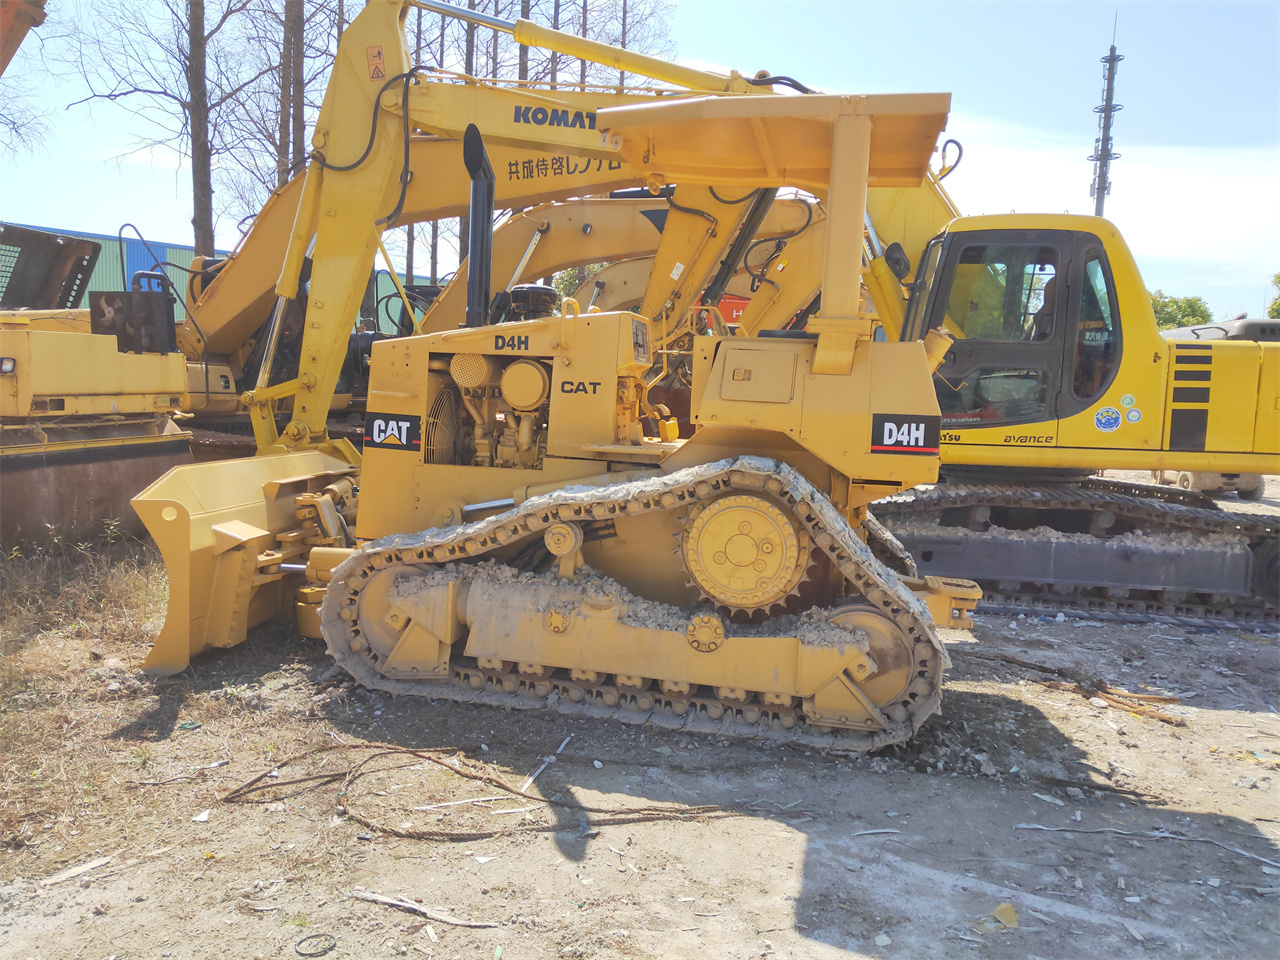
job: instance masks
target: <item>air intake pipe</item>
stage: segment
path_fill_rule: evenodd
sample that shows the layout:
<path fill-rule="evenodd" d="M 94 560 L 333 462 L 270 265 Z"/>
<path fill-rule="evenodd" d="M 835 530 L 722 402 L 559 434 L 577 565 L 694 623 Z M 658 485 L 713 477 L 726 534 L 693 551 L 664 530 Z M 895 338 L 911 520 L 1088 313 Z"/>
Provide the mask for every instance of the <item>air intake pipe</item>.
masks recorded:
<path fill-rule="evenodd" d="M 474 124 L 468 124 L 463 139 L 463 159 L 471 180 L 468 247 L 468 293 L 465 326 L 472 327 L 487 325 L 490 321 L 490 299 L 495 187 L 495 176 L 479 130 Z"/>

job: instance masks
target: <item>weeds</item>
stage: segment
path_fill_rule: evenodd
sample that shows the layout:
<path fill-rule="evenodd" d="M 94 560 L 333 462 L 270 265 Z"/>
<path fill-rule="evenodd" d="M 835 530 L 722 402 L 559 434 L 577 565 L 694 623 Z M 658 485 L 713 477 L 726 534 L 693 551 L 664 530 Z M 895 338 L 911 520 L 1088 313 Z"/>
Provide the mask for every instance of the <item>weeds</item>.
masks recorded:
<path fill-rule="evenodd" d="M 131 646 L 149 643 L 167 598 L 162 562 L 155 546 L 124 538 L 110 528 L 103 537 L 88 543 L 70 543 L 54 537 L 38 545 L 24 545 L 0 555 L 0 830 L 13 830 L 39 808 L 46 815 L 94 806 L 102 799 L 96 786 L 78 790 L 66 772 L 67 752 L 82 734 L 83 714 L 65 708 L 83 691 L 75 673 L 95 655 L 104 656 L 107 647 L 124 654 Z M 103 650 L 90 649 L 101 641 Z"/>
<path fill-rule="evenodd" d="M 147 620 L 161 612 L 167 596 L 162 565 L 155 545 L 117 538 L 98 542 L 27 547 L 25 553 L 15 548 L 0 563 L 0 656 L 8 657 L 33 637 L 48 631 L 72 628 L 81 634 L 96 633 L 97 637 L 129 641 L 146 639 L 142 629 Z"/>

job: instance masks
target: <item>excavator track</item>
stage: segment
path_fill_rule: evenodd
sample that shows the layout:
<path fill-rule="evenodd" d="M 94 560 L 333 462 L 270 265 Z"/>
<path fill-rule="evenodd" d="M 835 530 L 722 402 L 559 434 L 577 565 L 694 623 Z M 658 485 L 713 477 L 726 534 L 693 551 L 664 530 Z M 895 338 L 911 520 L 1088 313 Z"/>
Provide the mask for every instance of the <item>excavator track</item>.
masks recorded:
<path fill-rule="evenodd" d="M 906 741 L 939 706 L 943 672 L 950 664 L 924 604 L 871 551 L 826 496 L 787 464 L 747 455 L 685 469 L 660 477 L 594 488 L 569 488 L 528 500 L 510 511 L 462 526 L 389 537 L 366 544 L 333 571 L 321 610 L 322 628 L 331 656 L 362 685 L 396 694 L 412 694 L 453 701 L 616 718 L 622 722 L 778 741 L 844 752 L 863 752 Z M 701 650 L 694 636 L 712 637 L 707 625 L 724 633 L 707 647 L 741 638 L 787 635 L 814 649 L 867 645 L 867 630 L 887 623 L 900 639 L 908 682 L 883 702 L 874 702 L 875 666 L 857 695 L 872 704 L 871 720 L 857 729 L 815 721 L 809 714 L 812 700 L 779 696 L 776 691 L 732 689 L 684 677 L 638 677 L 617 673 L 586 676 L 572 664 L 499 663 L 462 654 L 459 642 L 448 655 L 447 676 L 417 680 L 387 676 L 387 659 L 366 636 L 380 610 L 369 585 L 404 603 L 464 582 L 470 598 L 478 591 L 484 608 L 517 606 L 516 595 L 540 597 L 534 614 L 548 619 L 573 615 L 573 610 L 618 604 L 621 621 L 688 632 L 690 645 Z M 495 551 L 538 538 L 555 525 L 694 508 L 732 494 L 765 495 L 782 508 L 846 580 L 847 602 L 831 611 L 815 608 L 754 624 L 721 623 L 707 603 L 692 612 L 631 595 L 623 586 L 586 569 L 559 579 L 554 572 L 523 573 L 489 558 Z M 871 657 L 885 653 L 872 642 Z"/>
<path fill-rule="evenodd" d="M 1118 534 L 1159 547 L 1164 538 L 1174 550 L 1180 537 L 1194 536 L 1198 545 L 1220 543 L 1225 551 L 1251 551 L 1253 593 L 1247 596 L 1208 589 L 1129 589 L 1118 583 L 1053 583 L 1048 590 L 1021 589 L 1010 576 L 985 581 L 979 612 L 1065 614 L 1117 620 L 1179 622 L 1195 626 L 1219 624 L 1273 627 L 1280 623 L 1280 607 L 1276 595 L 1276 561 L 1280 539 L 1280 515 L 1224 511 L 1205 496 L 1169 488 L 1091 478 L 1080 483 L 1033 486 L 964 484 L 923 487 L 875 502 L 874 509 L 886 527 L 918 546 L 923 524 L 935 524 L 936 534 L 991 541 L 984 533 L 988 525 L 1010 529 L 1001 519 L 1017 517 L 1016 536 L 1024 543 L 1034 540 L 1040 527 L 1068 532 L 1086 541 L 1091 533 L 1102 546 Z"/>

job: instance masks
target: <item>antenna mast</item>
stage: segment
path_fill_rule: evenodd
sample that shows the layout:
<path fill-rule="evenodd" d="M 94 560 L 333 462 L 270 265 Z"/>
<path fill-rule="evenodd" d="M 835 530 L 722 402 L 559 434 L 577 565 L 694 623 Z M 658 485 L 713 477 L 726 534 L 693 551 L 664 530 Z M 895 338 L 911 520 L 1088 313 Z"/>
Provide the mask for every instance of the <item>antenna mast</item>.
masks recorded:
<path fill-rule="evenodd" d="M 1108 55 L 1099 61 L 1105 65 L 1103 103 L 1093 109 L 1100 115 L 1100 135 L 1095 142 L 1094 154 L 1087 158 L 1094 163 L 1094 178 L 1089 192 L 1095 201 L 1095 216 L 1103 216 L 1104 202 L 1110 191 L 1109 169 L 1110 161 L 1120 158 L 1120 154 L 1113 152 L 1111 132 L 1113 114 L 1122 109 L 1122 105 L 1113 103 L 1116 68 L 1118 63 L 1125 58 L 1117 53 L 1113 34 L 1113 41 Z"/>

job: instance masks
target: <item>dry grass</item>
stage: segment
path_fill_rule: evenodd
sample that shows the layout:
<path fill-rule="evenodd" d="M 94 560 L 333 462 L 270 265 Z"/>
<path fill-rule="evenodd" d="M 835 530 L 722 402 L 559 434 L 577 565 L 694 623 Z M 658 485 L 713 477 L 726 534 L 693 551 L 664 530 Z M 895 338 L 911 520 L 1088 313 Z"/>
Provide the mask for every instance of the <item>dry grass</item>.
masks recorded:
<path fill-rule="evenodd" d="M 140 685 L 127 671 L 145 653 L 163 615 L 167 594 L 163 565 L 154 546 L 117 538 L 86 544 L 52 544 L 12 551 L 0 561 L 0 841 L 19 846 L 39 823 L 71 819 L 97 804 L 109 774 L 106 746 L 99 730 L 102 710 L 92 705 L 106 694 L 105 671 L 110 669 L 123 684 Z"/>

